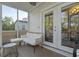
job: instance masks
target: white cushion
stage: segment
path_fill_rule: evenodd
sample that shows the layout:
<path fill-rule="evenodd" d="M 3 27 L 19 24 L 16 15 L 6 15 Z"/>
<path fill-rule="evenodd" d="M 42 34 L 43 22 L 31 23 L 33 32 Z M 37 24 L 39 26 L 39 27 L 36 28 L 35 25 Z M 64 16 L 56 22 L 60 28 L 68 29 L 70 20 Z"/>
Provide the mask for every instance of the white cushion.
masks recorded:
<path fill-rule="evenodd" d="M 41 41 L 42 43 L 42 38 L 41 40 L 42 34 L 32 34 L 25 39 L 23 39 L 24 42 L 32 45 L 36 45 L 40 43 Z"/>
<path fill-rule="evenodd" d="M 11 47 L 16 46 L 16 43 L 9 43 L 4 45 L 3 44 L 3 48 L 7 48 Z"/>
<path fill-rule="evenodd" d="M 22 38 L 17 38 L 13 39 L 10 39 L 11 42 L 19 42 L 23 40 Z"/>

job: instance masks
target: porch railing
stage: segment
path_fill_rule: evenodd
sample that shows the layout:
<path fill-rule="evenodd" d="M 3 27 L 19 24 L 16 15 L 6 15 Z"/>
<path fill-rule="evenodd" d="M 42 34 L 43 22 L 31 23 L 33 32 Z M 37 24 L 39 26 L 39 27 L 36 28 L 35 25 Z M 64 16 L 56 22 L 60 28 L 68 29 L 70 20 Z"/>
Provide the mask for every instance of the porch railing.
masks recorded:
<path fill-rule="evenodd" d="M 3 44 L 5 44 L 5 43 L 10 41 L 10 39 L 15 38 L 17 38 L 17 32 L 15 31 L 2 31 L 2 36 Z M 20 36 L 26 34 L 26 31 L 24 32 L 19 31 L 19 37 L 22 37 Z"/>

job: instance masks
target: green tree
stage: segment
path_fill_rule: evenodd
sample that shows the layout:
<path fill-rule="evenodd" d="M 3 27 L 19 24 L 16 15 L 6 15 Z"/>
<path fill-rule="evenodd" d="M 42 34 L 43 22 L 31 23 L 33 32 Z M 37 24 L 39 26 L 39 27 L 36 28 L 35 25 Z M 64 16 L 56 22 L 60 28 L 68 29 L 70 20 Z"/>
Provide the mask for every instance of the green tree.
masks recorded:
<path fill-rule="evenodd" d="M 2 23 L 2 30 L 15 30 L 15 22 L 12 21 L 14 20 L 10 17 L 8 17 L 4 16 L 6 17 L 1 20 L 3 20 Z"/>

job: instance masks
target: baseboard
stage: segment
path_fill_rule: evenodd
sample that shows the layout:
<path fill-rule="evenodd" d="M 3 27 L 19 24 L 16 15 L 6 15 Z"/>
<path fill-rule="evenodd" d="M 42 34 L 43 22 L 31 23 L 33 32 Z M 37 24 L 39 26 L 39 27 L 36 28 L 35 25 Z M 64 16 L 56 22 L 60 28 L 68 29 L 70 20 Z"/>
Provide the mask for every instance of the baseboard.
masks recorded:
<path fill-rule="evenodd" d="M 41 46 L 50 50 L 63 55 L 67 57 L 72 57 L 73 56 L 72 53 L 69 53 L 65 51 L 52 47 L 45 45 Z"/>

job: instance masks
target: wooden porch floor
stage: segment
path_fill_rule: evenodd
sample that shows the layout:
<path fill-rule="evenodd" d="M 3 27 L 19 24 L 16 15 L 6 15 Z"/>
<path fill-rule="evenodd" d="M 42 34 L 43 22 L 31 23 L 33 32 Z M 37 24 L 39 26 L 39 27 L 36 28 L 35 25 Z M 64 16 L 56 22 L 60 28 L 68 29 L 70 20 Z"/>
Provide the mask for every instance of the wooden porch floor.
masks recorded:
<path fill-rule="evenodd" d="M 19 50 L 19 56 L 22 57 L 65 57 L 62 55 L 57 53 L 44 48 L 42 48 L 39 46 L 36 47 L 35 52 L 34 54 L 34 48 L 31 46 L 28 45 L 26 46 L 19 47 L 18 52 Z"/>
<path fill-rule="evenodd" d="M 40 46 L 37 46 L 35 50 L 35 54 L 34 52 L 34 48 L 31 46 L 28 45 L 24 46 L 18 46 L 18 50 L 19 56 L 17 57 L 64 57 L 64 56 L 53 51 L 51 51 L 45 48 L 41 48 Z M 10 57 L 15 57 L 13 55 L 9 55 L 11 56 L 7 56 Z"/>

